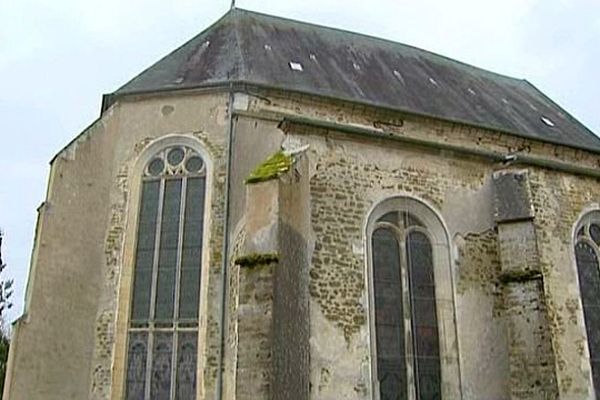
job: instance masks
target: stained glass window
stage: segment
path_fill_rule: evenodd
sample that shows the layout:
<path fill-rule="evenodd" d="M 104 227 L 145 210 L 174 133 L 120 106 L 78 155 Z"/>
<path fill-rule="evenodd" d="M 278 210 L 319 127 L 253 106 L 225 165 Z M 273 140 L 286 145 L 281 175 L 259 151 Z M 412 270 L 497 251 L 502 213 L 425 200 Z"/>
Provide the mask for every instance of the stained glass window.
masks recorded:
<path fill-rule="evenodd" d="M 575 247 L 576 260 L 583 311 L 587 335 L 593 381 L 594 386 L 597 396 L 600 395 L 600 267 L 598 255 L 600 254 L 598 245 L 600 241 L 600 228 L 597 221 L 585 224 L 578 230 L 577 241 Z"/>
<path fill-rule="evenodd" d="M 197 152 L 187 146 L 174 146 L 161 151 L 153 157 L 145 168 L 142 183 L 133 279 L 133 288 L 128 343 L 128 353 L 126 387 L 126 400 L 195 400 L 200 286 L 205 194 L 205 164 Z"/>
<path fill-rule="evenodd" d="M 441 398 L 441 371 L 433 257 L 433 249 L 425 227 L 417 217 L 407 212 L 394 211 L 384 215 L 376 222 L 371 238 L 372 265 L 374 300 L 376 361 L 375 366 L 378 383 L 378 400 L 402 400 L 410 398 L 409 393 L 415 393 L 416 399 L 431 400 Z"/>

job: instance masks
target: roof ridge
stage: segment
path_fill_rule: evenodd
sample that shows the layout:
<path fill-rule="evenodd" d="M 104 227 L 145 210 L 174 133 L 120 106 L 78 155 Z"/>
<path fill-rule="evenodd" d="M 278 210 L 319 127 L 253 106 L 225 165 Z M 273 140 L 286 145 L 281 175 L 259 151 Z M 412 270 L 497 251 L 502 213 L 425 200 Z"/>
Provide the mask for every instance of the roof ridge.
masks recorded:
<path fill-rule="evenodd" d="M 237 51 L 240 62 L 240 70 L 238 73 L 238 79 L 243 79 L 245 76 L 247 68 L 242 49 L 242 42 L 240 37 L 240 33 L 239 24 L 237 18 L 234 18 L 234 31 L 236 46 Z M 228 11 L 225 15 L 234 14 L 239 10 L 244 11 L 235 7 Z"/>
<path fill-rule="evenodd" d="M 233 12 L 243 13 L 276 20 L 283 22 L 293 23 L 309 27 L 317 28 L 332 31 L 340 34 L 357 36 L 374 41 L 403 47 L 433 58 L 440 58 L 452 63 L 477 71 L 496 76 L 509 80 L 517 82 L 522 81 L 523 79 L 489 70 L 466 62 L 455 59 L 445 55 L 441 54 L 415 46 L 390 39 L 350 30 L 301 20 L 270 14 L 260 12 L 252 10 L 237 7 L 230 10 L 226 15 Z"/>

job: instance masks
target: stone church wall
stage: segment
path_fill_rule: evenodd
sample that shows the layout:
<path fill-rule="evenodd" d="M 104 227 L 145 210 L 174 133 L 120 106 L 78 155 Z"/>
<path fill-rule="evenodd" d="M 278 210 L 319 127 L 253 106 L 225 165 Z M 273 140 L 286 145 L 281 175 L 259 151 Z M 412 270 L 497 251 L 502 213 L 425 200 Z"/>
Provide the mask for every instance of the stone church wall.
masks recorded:
<path fill-rule="evenodd" d="M 137 215 L 138 194 L 139 177 L 131 175 L 140 168 L 135 164 L 145 148 L 158 139 L 171 135 L 187 137 L 200 143 L 210 155 L 213 169 L 209 193 L 211 204 L 211 229 L 209 233 L 211 253 L 207 257 L 205 301 L 200 329 L 206 331 L 200 363 L 204 372 L 201 388 L 203 397 L 213 397 L 215 393 L 220 346 L 219 336 L 224 202 L 226 163 L 225 151 L 228 126 L 227 95 L 134 98 L 119 102 L 105 112 L 100 119 L 57 155 L 52 164 L 47 200 L 41 208 L 36 247 L 33 258 L 26 315 L 18 322 L 14 342 L 20 349 L 11 366 L 12 380 L 6 388 L 11 399 L 122 399 L 125 353 L 126 321 L 130 291 L 132 252 L 135 229 L 130 222 Z"/>
<path fill-rule="evenodd" d="M 515 152 L 540 159 L 597 169 L 599 158 L 587 152 L 524 139 L 492 131 L 361 106 L 278 92 L 259 91 L 235 96 L 232 153 L 228 211 L 226 205 L 227 140 L 230 124 L 227 94 L 197 94 L 131 98 L 119 101 L 53 160 L 47 200 L 40 209 L 25 316 L 16 325 L 13 346 L 20 349 L 12 361 L 12 373 L 7 389 L 12 399 L 122 398 L 126 354 L 125 345 L 137 207 L 137 161 L 157 139 L 178 135 L 200 142 L 212 160 L 210 199 L 210 251 L 205 261 L 200 331 L 200 399 L 214 399 L 222 379 L 224 399 L 236 399 L 237 367 L 248 348 L 239 348 L 240 306 L 250 296 L 239 268 L 234 263 L 245 242 L 246 177 L 255 166 L 282 146 L 292 148 L 307 144 L 309 218 L 295 240 L 307 249 L 309 305 L 309 334 L 310 354 L 310 399 L 371 399 L 372 391 L 368 293 L 366 224 L 370 211 L 384 199 L 399 195 L 415 198 L 429 206 L 443 220 L 450 242 L 452 292 L 441 306 L 454 318 L 441 320 L 442 344 L 449 357 L 441 362 L 461 379 L 445 379 L 442 390 L 448 397 L 508 399 L 517 391 L 535 397 L 535 387 L 511 387 L 511 374 L 524 343 L 514 340 L 514 314 L 529 311 L 518 302 L 528 298 L 541 302 L 546 320 L 532 335 L 531 341 L 545 343 L 554 355 L 546 371 L 532 370 L 523 382 L 536 382 L 539 373 L 554 381 L 560 398 L 581 399 L 591 398 L 591 380 L 572 241 L 574 224 L 587 211 L 600 208 L 600 186 L 598 179 L 523 163 L 516 165 L 486 158 L 490 152 L 502 155 Z M 494 172 L 500 170 L 527 170 L 533 208 L 534 245 L 542 275 L 537 298 L 529 297 L 534 290 L 507 292 L 502 279 L 501 234 L 494 219 Z M 221 328 L 224 238 L 229 242 L 224 360 L 221 365 Z M 285 127 L 279 123 L 289 115 L 323 123 L 322 127 L 297 122 Z M 387 133 L 387 138 L 374 138 L 353 133 L 353 129 Z M 287 333 L 299 329 L 290 319 Z M 289 288 L 299 276 L 287 276 Z M 227 239 L 224 224 L 227 215 L 229 223 Z M 285 334 L 277 346 L 284 348 Z M 292 245 L 286 249 L 294 259 Z"/>
<path fill-rule="evenodd" d="M 384 198 L 396 195 L 413 196 L 429 204 L 444 220 L 452 241 L 453 271 L 458 341 L 447 346 L 456 346 L 460 355 L 460 389 L 464 398 L 510 398 L 512 392 L 535 398 L 541 391 L 527 384 L 538 380 L 535 374 L 540 373 L 556 385 L 560 398 L 589 398 L 592 389 L 572 247 L 573 227 L 584 210 L 597 207 L 599 185 L 595 179 L 531 165 L 503 163 L 430 146 L 425 147 L 351 135 L 333 128 L 302 127 L 290 127 L 282 143 L 310 144 L 308 155 L 311 172 L 311 242 L 314 246 L 310 276 L 311 310 L 311 399 L 370 398 L 372 387 L 370 380 L 369 316 L 366 292 L 364 224 L 370 209 Z M 534 334 L 534 340 L 547 344 L 554 353 L 549 370 L 538 369 L 519 386 L 512 387 L 510 371 L 516 366 L 509 356 L 513 348 L 518 354 L 520 344 L 510 340 L 508 315 L 515 306 L 503 288 L 498 230 L 494 221 L 492 176 L 495 171 L 509 168 L 529 171 L 534 209 L 535 238 L 543 274 L 541 290 L 545 318 Z M 383 126 L 398 136 L 505 154 L 516 152 L 552 161 L 598 167 L 598 157 L 587 152 L 528 140 L 495 132 L 361 107 L 278 93 L 266 101 L 250 96 L 249 106 L 241 114 L 247 118 L 256 117 L 266 136 L 275 138 L 278 121 L 288 115 L 354 127 L 376 129 Z"/>
<path fill-rule="evenodd" d="M 136 163 L 140 154 L 156 140 L 172 136 L 188 137 L 198 142 L 208 152 L 213 173 L 207 179 L 212 184 L 207 193 L 207 199 L 210 203 L 210 231 L 206 233 L 211 251 L 204 259 L 202 280 L 204 289 L 201 305 L 200 336 L 208 338 L 199 345 L 202 356 L 199 360 L 203 373 L 199 386 L 200 393 L 207 398 L 214 396 L 220 348 L 219 333 L 221 306 L 221 283 L 226 161 L 226 141 L 229 122 L 227 111 L 227 94 L 218 95 L 170 97 L 125 101 L 120 104 L 119 142 L 115 144 L 114 164 L 119 165 L 128 181 L 113 187 L 114 201 L 122 201 L 124 222 L 131 221 L 137 213 L 138 192 L 135 188 L 138 177 L 134 175 L 140 170 Z M 124 373 L 126 356 L 125 343 L 131 284 L 135 227 L 133 222 L 122 226 L 121 249 L 117 250 L 121 257 L 118 268 L 120 279 L 112 282 L 108 278 L 98 315 L 98 325 L 102 324 L 102 315 L 117 313 L 106 319 L 116 334 L 108 338 L 99 335 L 96 340 L 96 346 L 105 343 L 114 350 L 110 356 L 103 356 L 108 353 L 97 347 L 94 359 L 94 366 L 90 398 L 107 399 L 119 399 L 123 397 Z M 126 195 L 131 189 L 131 197 Z"/>
<path fill-rule="evenodd" d="M 103 287 L 104 243 L 108 224 L 110 187 L 114 172 L 111 160 L 111 142 L 115 140 L 116 118 L 112 111 L 89 127 L 52 160 L 47 195 L 38 212 L 38 221 L 27 290 L 24 314 L 15 324 L 11 347 L 10 374 L 5 384 L 4 398 L 18 400 L 87 398 L 90 382 L 90 368 L 96 331 L 95 322 L 98 300 Z"/>

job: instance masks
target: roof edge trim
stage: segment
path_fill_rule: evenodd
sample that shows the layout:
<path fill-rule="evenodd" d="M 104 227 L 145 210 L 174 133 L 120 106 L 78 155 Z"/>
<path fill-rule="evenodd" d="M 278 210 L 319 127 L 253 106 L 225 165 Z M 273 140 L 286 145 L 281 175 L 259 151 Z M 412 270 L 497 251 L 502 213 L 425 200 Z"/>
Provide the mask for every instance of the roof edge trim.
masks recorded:
<path fill-rule="evenodd" d="M 470 122 L 463 120 L 444 117 L 437 115 L 424 113 L 404 108 L 396 108 L 387 106 L 383 106 L 373 102 L 365 101 L 359 101 L 346 97 L 329 96 L 296 89 L 292 89 L 248 81 L 243 80 L 231 81 L 224 80 L 224 81 L 203 85 L 178 89 L 174 88 L 146 91 L 137 91 L 107 94 L 102 97 L 108 96 L 107 104 L 102 103 L 107 109 L 119 99 L 128 97 L 150 95 L 164 95 L 182 93 L 194 93 L 207 90 L 224 91 L 238 90 L 247 92 L 248 87 L 254 87 L 260 89 L 279 91 L 285 91 L 310 97 L 315 97 L 323 99 L 376 108 L 391 112 L 401 113 L 418 117 L 433 119 L 445 122 L 458 124 L 505 134 L 523 139 L 581 150 L 600 155 L 600 147 L 590 147 L 580 146 L 576 144 L 569 144 L 550 139 L 544 139 L 517 132 L 506 130 L 498 127 Z M 586 128 L 587 131 L 596 138 L 599 138 L 592 132 Z M 574 117 L 567 113 L 572 119 Z M 100 112 L 104 113 L 105 109 Z"/>

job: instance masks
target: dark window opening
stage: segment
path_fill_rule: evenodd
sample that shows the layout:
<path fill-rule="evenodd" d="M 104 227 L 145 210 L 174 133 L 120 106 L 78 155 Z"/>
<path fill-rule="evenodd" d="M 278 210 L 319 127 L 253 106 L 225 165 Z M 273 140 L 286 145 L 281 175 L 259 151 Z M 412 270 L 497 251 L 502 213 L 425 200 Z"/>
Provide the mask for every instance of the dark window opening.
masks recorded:
<path fill-rule="evenodd" d="M 371 238 L 373 285 L 375 305 L 375 319 L 376 372 L 379 385 L 379 400 L 401 400 L 409 398 L 409 393 L 414 391 L 417 399 L 441 399 L 441 370 L 432 244 L 420 220 L 407 212 L 390 212 L 378 220 Z"/>
<path fill-rule="evenodd" d="M 205 164 L 199 155 L 191 148 L 176 146 L 161 151 L 147 165 L 143 175 L 133 278 L 133 288 L 128 339 L 128 353 L 126 381 L 126 400 L 193 400 L 196 396 L 197 349 L 205 194 Z"/>

